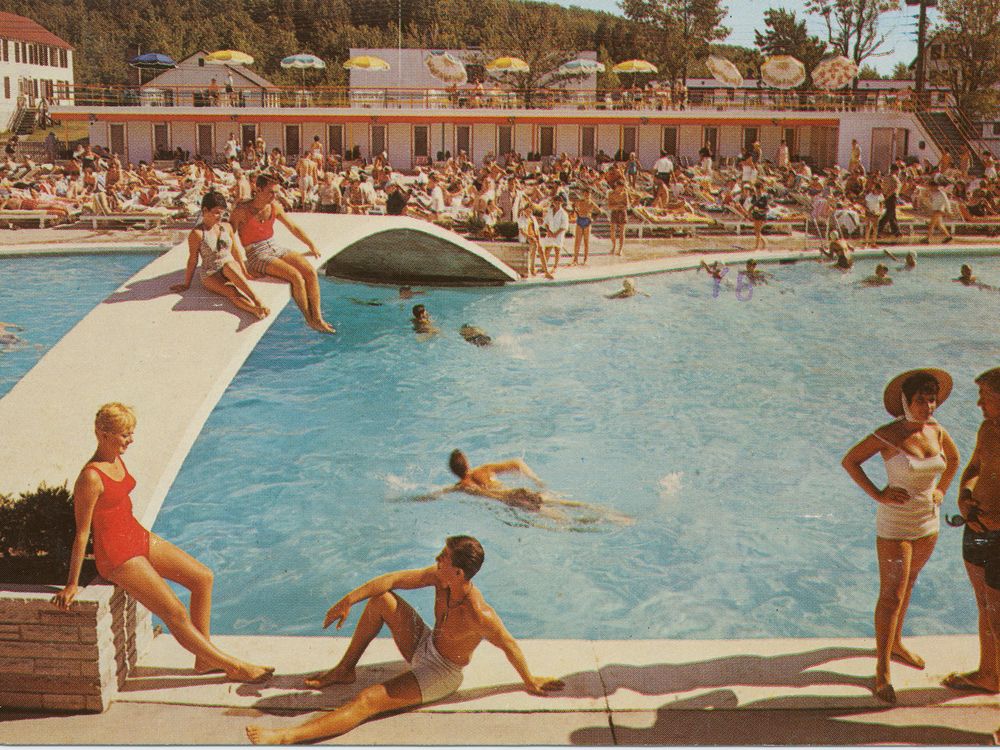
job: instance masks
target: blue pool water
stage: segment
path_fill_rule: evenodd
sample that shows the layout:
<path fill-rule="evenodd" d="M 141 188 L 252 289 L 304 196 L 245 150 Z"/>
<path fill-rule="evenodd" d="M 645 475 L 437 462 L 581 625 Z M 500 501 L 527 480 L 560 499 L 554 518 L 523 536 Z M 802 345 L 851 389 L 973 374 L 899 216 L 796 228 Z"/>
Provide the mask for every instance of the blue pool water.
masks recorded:
<path fill-rule="evenodd" d="M 265 336 L 211 415 L 165 502 L 154 529 L 208 563 L 216 572 L 214 630 L 225 633 L 318 634 L 328 605 L 380 571 L 429 565 L 448 534 L 469 533 L 481 538 L 488 556 L 477 582 L 516 635 L 524 637 L 603 638 L 707 638 L 870 635 L 877 580 L 874 550 L 874 506 L 838 465 L 849 446 L 889 419 L 881 406 L 882 387 L 897 372 L 919 365 L 945 366 L 956 377 L 956 390 L 938 414 L 967 461 L 979 421 L 973 376 L 1000 363 L 999 295 L 954 284 L 960 259 L 924 260 L 915 272 L 893 272 L 895 287 L 871 289 L 856 286 L 875 264 L 864 260 L 847 276 L 812 262 L 768 267 L 778 278 L 745 302 L 725 287 L 716 298 L 704 273 L 686 272 L 639 279 L 646 297 L 607 301 L 618 282 L 531 290 L 436 290 L 404 303 L 392 291 L 323 281 L 325 316 L 340 330 L 336 337 L 316 336 L 290 305 Z M 462 447 L 474 463 L 522 456 L 558 494 L 634 516 L 634 526 L 599 524 L 544 528 L 494 502 L 453 493 L 430 503 L 412 498 L 453 481 L 445 462 L 454 447 Z M 916 633 L 973 632 L 976 612 L 960 560 L 960 531 L 945 527 L 913 598 L 906 630 Z M 423 342 L 409 328 L 409 307 L 425 303 L 443 333 Z M 490 332 L 496 345 L 477 349 L 456 333 L 468 321 Z M 972 263 L 979 277 L 1000 282 L 1000 258 L 978 258 Z M 411 596 L 428 617 L 430 596 L 421 591 Z M 885 478 L 878 458 L 867 465 L 877 484 Z M 355 305 L 351 298 L 381 300 L 382 306 Z M 137 440 L 156 425 L 138 425 Z M 954 512 L 954 488 L 944 506 Z"/>
<path fill-rule="evenodd" d="M 156 255 L 132 252 L 128 254 L 0 258 L 0 321 L 21 325 L 24 330 L 16 333 L 26 343 L 10 349 L 0 349 L 0 397 L 7 393 L 26 372 L 87 313 L 140 269 L 149 263 Z"/>

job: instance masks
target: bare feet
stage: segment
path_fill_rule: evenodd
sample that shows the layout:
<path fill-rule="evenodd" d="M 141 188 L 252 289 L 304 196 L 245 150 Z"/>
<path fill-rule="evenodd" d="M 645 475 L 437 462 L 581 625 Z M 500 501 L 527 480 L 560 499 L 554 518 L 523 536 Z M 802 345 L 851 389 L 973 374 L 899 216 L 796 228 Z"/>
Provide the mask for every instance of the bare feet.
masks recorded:
<path fill-rule="evenodd" d="M 247 725 L 245 728 L 246 735 L 252 744 L 289 744 L 284 742 L 283 733 L 276 730 L 269 730 L 256 725 Z"/>
<path fill-rule="evenodd" d="M 332 334 L 336 333 L 337 330 L 320 317 L 316 321 L 307 321 L 308 325 L 315 330 L 322 333 Z"/>
<path fill-rule="evenodd" d="M 900 643 L 898 643 L 893 647 L 891 656 L 895 660 L 917 669 L 925 669 L 925 661 L 918 655 L 911 652 Z"/>
<path fill-rule="evenodd" d="M 898 701 L 893 686 L 888 682 L 882 682 L 876 678 L 874 690 L 874 696 L 881 702 L 889 704 L 894 704 Z"/>
<path fill-rule="evenodd" d="M 261 320 L 268 316 L 270 312 L 269 308 L 261 304 L 258 304 L 255 309 L 254 313 L 257 318 Z"/>
<path fill-rule="evenodd" d="M 352 684 L 356 679 L 356 675 L 355 670 L 351 669 L 341 668 L 338 666 L 319 674 L 316 677 L 305 679 L 305 685 L 312 688 L 324 688 L 333 684 Z"/>
<path fill-rule="evenodd" d="M 228 679 L 232 681 L 250 683 L 256 683 L 266 681 L 274 672 L 276 667 L 254 665 L 247 663 L 240 663 L 235 669 L 226 672 Z"/>
<path fill-rule="evenodd" d="M 205 675 L 217 673 L 224 673 L 224 669 L 218 666 L 213 666 L 196 657 L 194 668 L 195 673 L 199 675 Z"/>
<path fill-rule="evenodd" d="M 963 673 L 954 672 L 948 675 L 942 680 L 941 684 L 953 690 L 967 692 L 974 692 L 990 694 L 995 694 L 999 692 L 995 678 L 992 680 L 982 679 L 978 671 Z"/>

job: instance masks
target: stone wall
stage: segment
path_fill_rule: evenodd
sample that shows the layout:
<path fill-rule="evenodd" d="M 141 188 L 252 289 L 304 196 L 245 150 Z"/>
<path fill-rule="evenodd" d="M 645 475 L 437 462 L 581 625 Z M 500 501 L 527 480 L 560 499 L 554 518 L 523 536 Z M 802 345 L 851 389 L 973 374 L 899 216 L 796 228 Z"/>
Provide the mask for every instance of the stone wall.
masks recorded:
<path fill-rule="evenodd" d="M 51 603 L 55 587 L 0 584 L 0 710 L 12 708 L 101 712 L 106 709 L 140 656 L 149 646 L 153 637 L 150 613 L 122 590 L 109 584 L 95 584 L 81 589 L 69 612 L 60 612 Z"/>

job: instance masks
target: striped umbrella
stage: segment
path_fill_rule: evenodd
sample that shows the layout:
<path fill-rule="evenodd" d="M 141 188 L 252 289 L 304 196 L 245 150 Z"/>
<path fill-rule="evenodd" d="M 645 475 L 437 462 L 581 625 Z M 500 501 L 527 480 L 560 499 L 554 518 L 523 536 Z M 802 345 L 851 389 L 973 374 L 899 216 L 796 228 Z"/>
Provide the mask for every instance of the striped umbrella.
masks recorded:
<path fill-rule="evenodd" d="M 250 65 L 254 65 L 254 58 L 250 55 L 246 53 L 234 50 L 219 50 L 209 54 L 203 59 L 208 63 L 221 64 Z"/>
<path fill-rule="evenodd" d="M 587 59 L 576 59 L 567 62 L 560 66 L 558 73 L 567 75 L 604 73 L 606 69 L 604 65 L 598 61 Z"/>
<path fill-rule="evenodd" d="M 364 55 L 350 58 L 344 62 L 343 67 L 347 69 L 367 70 L 377 72 L 386 71 L 390 70 L 390 65 L 384 60 L 378 57 Z"/>
<path fill-rule="evenodd" d="M 522 59 L 515 57 L 499 57 L 485 66 L 487 71 L 493 74 L 508 73 L 526 73 L 530 71 L 529 65 Z"/>
<path fill-rule="evenodd" d="M 716 55 L 709 55 L 706 62 L 708 68 L 714 78 L 718 81 L 732 87 L 737 87 L 742 85 L 743 81 L 743 76 L 735 65 L 727 59 Z"/>
<path fill-rule="evenodd" d="M 761 67 L 761 76 L 764 82 L 772 87 L 782 89 L 789 89 L 800 85 L 805 81 L 806 73 L 803 63 L 789 55 L 777 55 L 767 58 Z"/>
<path fill-rule="evenodd" d="M 654 74 L 658 73 L 658 68 L 650 62 L 639 59 L 633 59 L 618 63 L 612 68 L 612 72 L 617 73 L 642 74 Z"/>
<path fill-rule="evenodd" d="M 281 60 L 280 65 L 283 69 L 298 69 L 302 71 L 302 85 L 304 89 L 305 70 L 310 69 L 326 69 L 326 63 L 321 59 L 313 55 L 304 53 L 299 53 L 285 58 Z"/>
<path fill-rule="evenodd" d="M 450 84 L 463 84 L 467 82 L 467 72 L 463 63 L 448 52 L 440 51 L 432 51 L 424 61 L 430 73 L 437 79 Z"/>
<path fill-rule="evenodd" d="M 812 73 L 813 84 L 820 89 L 833 90 L 842 88 L 850 83 L 858 75 L 858 65 L 843 55 L 825 57 L 814 69 Z"/>

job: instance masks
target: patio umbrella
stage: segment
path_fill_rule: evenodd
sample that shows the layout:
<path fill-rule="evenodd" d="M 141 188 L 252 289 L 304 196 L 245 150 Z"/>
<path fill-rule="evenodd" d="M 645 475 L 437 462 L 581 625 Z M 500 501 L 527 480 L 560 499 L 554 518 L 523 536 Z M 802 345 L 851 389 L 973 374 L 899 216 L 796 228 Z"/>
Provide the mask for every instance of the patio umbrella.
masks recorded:
<path fill-rule="evenodd" d="M 430 73 L 437 79 L 449 84 L 463 84 L 467 82 L 467 72 L 463 63 L 448 52 L 440 51 L 433 51 L 425 59 L 425 63 Z"/>
<path fill-rule="evenodd" d="M 298 69 L 302 71 L 302 85 L 304 89 L 305 70 L 310 69 L 326 69 L 326 64 L 322 59 L 310 54 L 300 53 L 285 58 L 281 60 L 280 65 L 283 69 Z"/>
<path fill-rule="evenodd" d="M 819 88 L 826 90 L 833 90 L 842 88 L 850 83 L 858 75 L 858 65 L 845 56 L 837 55 L 824 58 L 814 69 L 812 73 L 813 84 Z"/>
<path fill-rule="evenodd" d="M 804 82 L 806 75 L 805 67 L 800 61 L 790 55 L 778 55 L 767 58 L 761 67 L 761 78 L 768 85 L 775 88 L 784 89 L 794 88 Z"/>
<path fill-rule="evenodd" d="M 161 53 L 153 52 L 138 55 L 129 60 L 127 64 L 140 70 L 140 75 L 139 82 L 142 86 L 142 70 L 155 70 L 159 71 L 176 68 L 176 62 L 169 56 Z"/>
<path fill-rule="evenodd" d="M 642 74 L 654 74 L 658 73 L 658 68 L 650 62 L 639 59 L 633 59 L 618 63 L 612 68 L 612 72 L 617 73 Z"/>
<path fill-rule="evenodd" d="M 384 60 L 378 57 L 365 55 L 351 58 L 344 62 L 343 67 L 346 69 L 354 69 L 374 71 L 386 71 L 390 70 L 390 65 Z"/>
<path fill-rule="evenodd" d="M 529 65 L 522 59 L 515 57 L 499 57 L 486 65 L 486 70 L 490 73 L 494 74 L 509 73 L 526 73 L 530 71 Z"/>
<path fill-rule="evenodd" d="M 250 55 L 246 53 L 234 50 L 220 50 L 211 53 L 204 58 L 205 62 L 216 64 L 250 65 L 254 64 L 254 58 Z"/>
<path fill-rule="evenodd" d="M 742 85 L 743 81 L 743 77 L 739 70 L 732 62 L 725 58 L 714 55 L 709 55 L 706 63 L 708 68 L 715 80 L 732 87 L 737 87 Z"/>
<path fill-rule="evenodd" d="M 586 59 L 575 59 L 565 63 L 558 68 L 558 73 L 570 75 L 579 74 L 585 74 L 604 73 L 606 69 L 604 64 L 594 60 Z"/>

